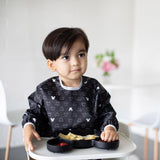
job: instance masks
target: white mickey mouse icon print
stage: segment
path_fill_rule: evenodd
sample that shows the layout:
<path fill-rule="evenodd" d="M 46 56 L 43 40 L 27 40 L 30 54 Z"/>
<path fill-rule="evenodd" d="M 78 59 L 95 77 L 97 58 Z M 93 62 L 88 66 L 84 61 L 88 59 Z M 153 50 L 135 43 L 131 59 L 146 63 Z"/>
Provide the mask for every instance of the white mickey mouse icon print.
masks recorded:
<path fill-rule="evenodd" d="M 89 99 L 90 98 L 86 97 L 86 100 L 89 101 Z"/>
<path fill-rule="evenodd" d="M 73 110 L 73 108 L 72 107 L 68 107 L 70 108 L 67 110 L 72 112 Z"/>
<path fill-rule="evenodd" d="M 50 118 L 51 122 L 54 122 L 55 118 Z"/>
<path fill-rule="evenodd" d="M 54 100 L 55 100 L 55 96 L 51 96 L 51 99 Z"/>
<path fill-rule="evenodd" d="M 87 84 L 87 81 L 85 81 L 84 84 Z"/>
<path fill-rule="evenodd" d="M 53 78 L 52 81 L 55 82 L 56 82 L 56 79 Z"/>
<path fill-rule="evenodd" d="M 90 122 L 90 118 L 86 118 L 86 121 L 89 122 Z"/>

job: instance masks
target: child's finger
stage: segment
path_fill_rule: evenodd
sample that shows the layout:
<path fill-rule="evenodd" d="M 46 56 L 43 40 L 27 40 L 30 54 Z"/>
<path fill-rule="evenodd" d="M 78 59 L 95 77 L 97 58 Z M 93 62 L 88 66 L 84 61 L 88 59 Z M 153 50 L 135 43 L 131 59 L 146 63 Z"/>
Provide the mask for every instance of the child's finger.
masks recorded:
<path fill-rule="evenodd" d="M 110 132 L 104 132 L 104 136 L 103 140 L 106 141 L 110 141 L 110 136 L 111 136 Z"/>
<path fill-rule="evenodd" d="M 117 135 L 115 135 L 112 137 L 112 141 L 118 140 L 117 139 Z"/>
<path fill-rule="evenodd" d="M 26 143 L 25 148 L 26 152 L 28 152 L 28 145 Z"/>
<path fill-rule="evenodd" d="M 109 141 L 114 141 L 119 139 L 119 137 L 117 133 L 115 134 L 111 134 Z"/>
<path fill-rule="evenodd" d="M 28 141 L 28 150 L 29 148 L 32 152 L 34 149 L 33 145 L 31 141 Z"/>
<path fill-rule="evenodd" d="M 117 133 L 116 138 L 116 140 L 119 140 L 119 135 Z"/>
<path fill-rule="evenodd" d="M 106 141 L 111 142 L 113 137 L 113 132 L 109 131 L 107 133 L 106 131 L 105 137 Z"/>
<path fill-rule="evenodd" d="M 32 150 L 33 152 L 34 148 L 31 141 L 28 141 L 25 145 L 25 149 L 27 153 L 29 150 Z"/>
<path fill-rule="evenodd" d="M 105 134 L 106 133 L 102 132 L 100 137 L 101 137 L 102 140 L 104 140 Z"/>
<path fill-rule="evenodd" d="M 39 134 L 35 131 L 33 132 L 35 133 L 33 133 L 35 137 L 37 140 L 41 140 L 41 138 Z"/>
<path fill-rule="evenodd" d="M 113 141 L 112 140 L 112 135 L 109 133 L 105 135 L 105 140 L 109 142 Z"/>

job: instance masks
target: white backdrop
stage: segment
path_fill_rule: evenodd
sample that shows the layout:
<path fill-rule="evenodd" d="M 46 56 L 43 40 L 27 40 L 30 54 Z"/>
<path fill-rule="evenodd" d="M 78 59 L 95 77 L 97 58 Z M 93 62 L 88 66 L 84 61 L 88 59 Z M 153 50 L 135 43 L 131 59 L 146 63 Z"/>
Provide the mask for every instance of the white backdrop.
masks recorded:
<path fill-rule="evenodd" d="M 160 56 L 160 20 L 159 22 L 160 16 L 160 1 L 156 0 L 150 1 L 152 0 L 136 0 L 134 19 L 134 41 L 133 54 L 133 69 L 132 67 L 133 75 L 133 82 L 136 84 L 140 84 L 145 85 L 141 88 L 138 88 L 133 91 L 132 106 L 132 114 L 138 116 L 139 116 L 148 112 L 158 111 L 160 106 L 160 101 L 159 103 L 160 95 L 160 62 L 159 64 Z"/>

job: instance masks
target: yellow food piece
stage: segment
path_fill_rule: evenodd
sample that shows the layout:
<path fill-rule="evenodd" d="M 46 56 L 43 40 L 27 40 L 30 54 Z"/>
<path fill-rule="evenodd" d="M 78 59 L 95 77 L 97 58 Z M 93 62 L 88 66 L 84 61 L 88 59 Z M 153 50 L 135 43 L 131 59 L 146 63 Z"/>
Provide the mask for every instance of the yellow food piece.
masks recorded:
<path fill-rule="evenodd" d="M 70 132 L 66 135 L 65 135 L 61 133 L 59 133 L 59 137 L 60 137 L 64 139 L 73 140 L 91 140 L 96 138 L 99 137 L 95 135 L 91 135 L 83 136 L 74 134 Z"/>
<path fill-rule="evenodd" d="M 87 140 L 91 140 L 99 137 L 100 136 L 92 135 L 87 135 L 85 139 Z"/>

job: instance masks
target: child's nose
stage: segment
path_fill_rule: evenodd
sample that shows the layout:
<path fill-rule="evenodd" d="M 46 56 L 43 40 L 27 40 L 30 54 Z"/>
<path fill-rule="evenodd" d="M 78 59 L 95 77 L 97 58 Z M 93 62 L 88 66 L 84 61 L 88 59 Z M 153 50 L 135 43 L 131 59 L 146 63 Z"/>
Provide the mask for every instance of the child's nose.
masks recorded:
<path fill-rule="evenodd" d="M 79 62 L 78 58 L 74 57 L 76 58 L 72 58 L 72 65 L 78 65 L 79 63 Z"/>

